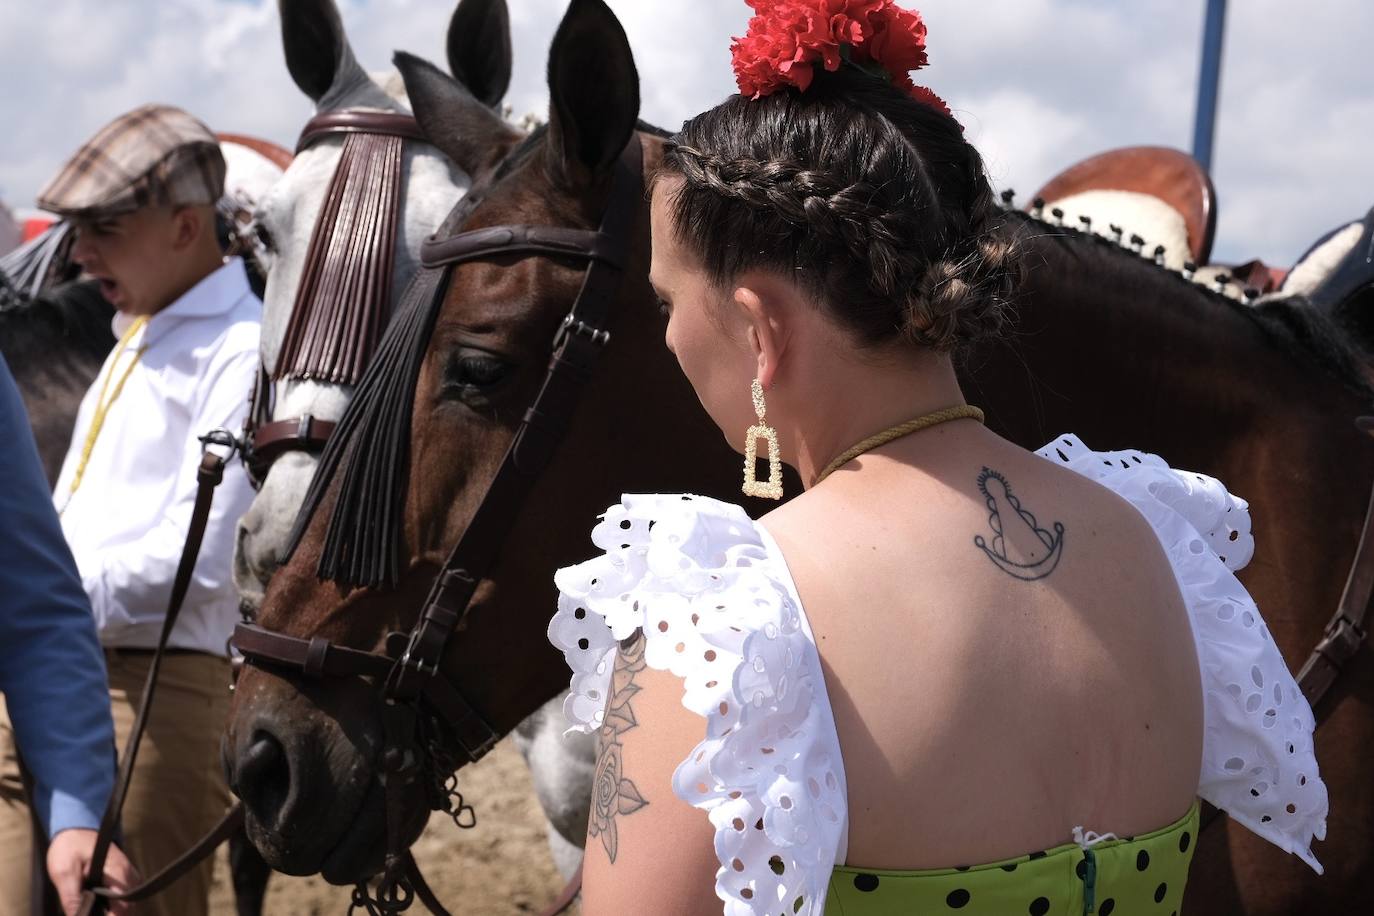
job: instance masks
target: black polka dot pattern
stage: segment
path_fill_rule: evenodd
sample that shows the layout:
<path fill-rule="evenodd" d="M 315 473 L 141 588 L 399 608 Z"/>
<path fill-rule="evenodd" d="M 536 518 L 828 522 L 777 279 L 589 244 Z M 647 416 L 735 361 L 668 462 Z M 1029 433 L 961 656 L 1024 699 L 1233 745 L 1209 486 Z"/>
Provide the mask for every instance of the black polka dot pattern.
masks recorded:
<path fill-rule="evenodd" d="M 922 872 L 863 872 L 851 868 L 831 886 L 838 904 L 846 901 L 860 911 L 872 905 L 886 912 L 957 913 L 980 916 L 1078 916 L 1076 907 L 1092 901 L 1094 916 L 1177 916 L 1197 827 L 1197 809 L 1173 828 L 1140 835 L 1133 841 L 1117 840 L 1085 849 L 1070 844 L 999 862 L 953 866 Z"/>
<path fill-rule="evenodd" d="M 861 873 L 854 877 L 853 882 L 856 889 L 862 892 L 871 892 L 876 891 L 879 885 L 879 880 L 876 875 L 865 873 Z"/>

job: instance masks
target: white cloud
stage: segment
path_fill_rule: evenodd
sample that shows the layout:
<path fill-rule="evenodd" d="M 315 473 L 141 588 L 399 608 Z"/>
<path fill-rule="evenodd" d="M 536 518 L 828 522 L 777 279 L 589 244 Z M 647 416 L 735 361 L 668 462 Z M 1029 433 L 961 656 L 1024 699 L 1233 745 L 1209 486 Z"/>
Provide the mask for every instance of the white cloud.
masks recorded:
<path fill-rule="evenodd" d="M 995 180 L 1027 197 L 1061 168 L 1106 148 L 1143 143 L 1190 146 L 1203 8 L 1196 0 L 1153 0 L 1149 4 L 1099 3 L 1082 0 L 930 0 L 921 6 L 931 29 L 931 67 L 920 77 L 947 98 L 983 151 Z M 79 143 L 119 112 L 154 99 L 182 105 L 219 129 L 258 134 L 289 146 L 311 108 L 289 79 L 282 57 L 275 5 L 271 0 L 44 0 L 40 16 L 31 3 L 0 3 L 0 115 L 8 140 L 0 154 L 0 196 L 22 207 Z M 1374 5 L 1352 0 L 1296 5 L 1269 0 L 1230 3 L 1214 172 L 1221 207 L 1216 254 L 1233 261 L 1255 256 L 1286 266 L 1320 233 L 1374 205 L 1374 102 L 1369 91 L 1367 42 L 1374 33 Z M 732 91 L 728 38 L 743 31 L 749 14 L 742 0 L 609 0 L 628 33 L 641 75 L 644 117 L 670 128 Z M 369 68 L 387 67 L 392 50 L 402 48 L 439 61 L 453 0 L 341 0 L 343 16 L 359 59 Z M 516 74 L 508 100 L 518 113 L 545 107 L 544 64 L 566 0 L 511 0 Z"/>

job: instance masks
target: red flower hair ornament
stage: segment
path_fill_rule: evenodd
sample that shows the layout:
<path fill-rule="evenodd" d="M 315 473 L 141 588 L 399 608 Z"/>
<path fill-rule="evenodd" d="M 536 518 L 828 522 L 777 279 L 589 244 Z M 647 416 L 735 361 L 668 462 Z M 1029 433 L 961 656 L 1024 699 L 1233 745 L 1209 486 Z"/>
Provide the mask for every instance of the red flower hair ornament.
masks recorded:
<path fill-rule="evenodd" d="M 945 102 L 928 88 L 915 85 L 908 74 L 928 64 L 925 42 L 927 29 L 919 13 L 898 8 L 893 0 L 745 0 L 754 11 L 745 36 L 732 40 L 732 61 L 740 93 L 756 100 L 791 85 L 804 92 L 811 84 L 816 64 L 835 72 L 846 61 L 892 83 L 922 102 L 951 115 Z"/>

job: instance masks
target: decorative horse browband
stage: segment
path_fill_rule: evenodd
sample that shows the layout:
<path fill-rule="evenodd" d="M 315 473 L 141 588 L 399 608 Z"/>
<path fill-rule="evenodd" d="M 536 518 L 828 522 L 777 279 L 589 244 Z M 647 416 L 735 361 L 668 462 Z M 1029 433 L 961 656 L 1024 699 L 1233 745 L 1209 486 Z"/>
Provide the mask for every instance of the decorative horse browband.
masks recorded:
<path fill-rule="evenodd" d="M 293 307 L 274 372 L 260 368 L 244 430 L 244 463 L 255 483 L 260 483 L 276 459 L 288 451 L 321 449 L 336 425 L 309 415 L 271 421 L 275 383 L 284 379 L 312 379 L 335 384 L 356 385 L 389 319 L 404 140 L 428 141 L 412 115 L 347 109 L 319 114 L 306 123 L 297 145 L 298 154 L 322 138 L 343 135 L 342 153 L 330 182 L 308 246 Z"/>

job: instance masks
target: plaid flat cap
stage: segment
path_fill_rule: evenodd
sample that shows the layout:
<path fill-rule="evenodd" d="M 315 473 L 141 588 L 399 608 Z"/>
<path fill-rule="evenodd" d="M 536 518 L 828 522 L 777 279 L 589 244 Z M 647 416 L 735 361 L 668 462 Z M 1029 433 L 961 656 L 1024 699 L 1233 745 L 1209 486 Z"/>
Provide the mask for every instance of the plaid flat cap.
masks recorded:
<path fill-rule="evenodd" d="M 38 195 L 38 207 L 73 219 L 121 215 L 150 204 L 173 205 L 214 204 L 222 194 L 226 167 L 216 136 L 201 122 L 181 109 L 163 105 L 146 105 L 118 117 L 94 135 L 68 162 Z"/>

